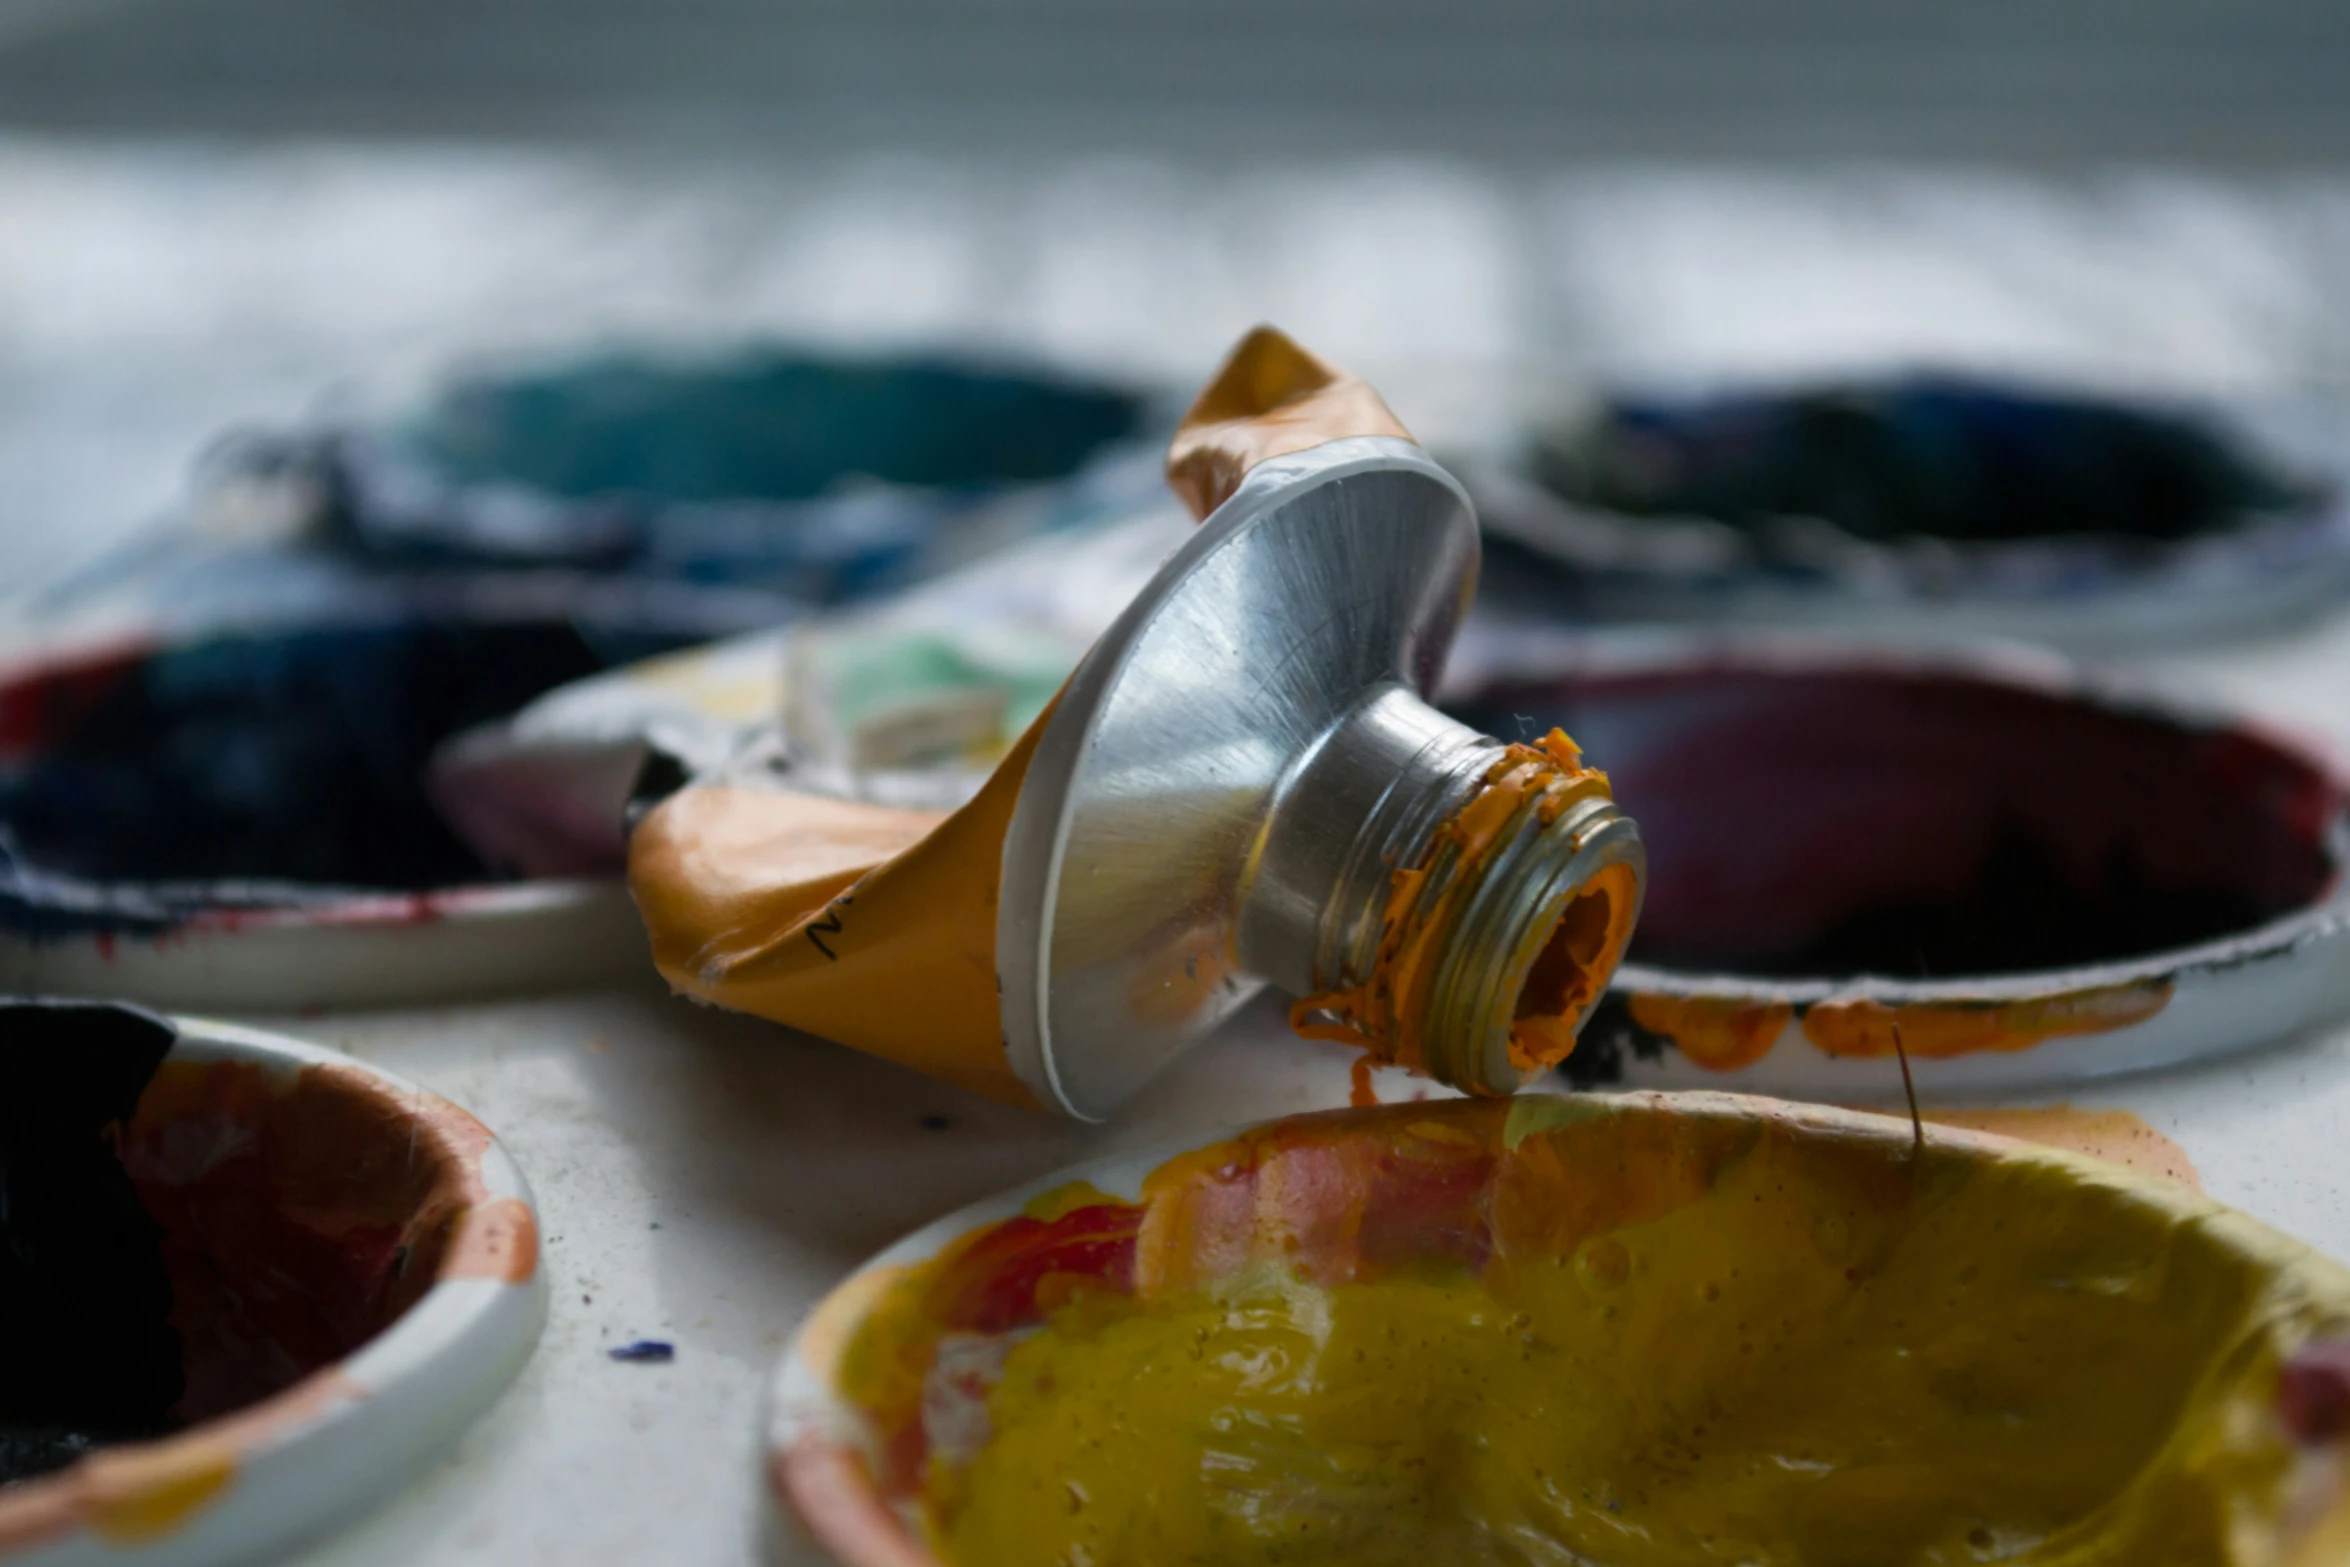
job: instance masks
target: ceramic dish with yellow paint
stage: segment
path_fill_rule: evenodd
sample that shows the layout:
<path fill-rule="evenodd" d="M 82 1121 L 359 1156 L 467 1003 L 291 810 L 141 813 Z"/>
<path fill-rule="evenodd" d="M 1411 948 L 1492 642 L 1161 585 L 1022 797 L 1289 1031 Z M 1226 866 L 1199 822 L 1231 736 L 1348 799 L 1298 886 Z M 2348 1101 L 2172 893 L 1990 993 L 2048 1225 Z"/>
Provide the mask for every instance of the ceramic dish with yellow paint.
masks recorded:
<path fill-rule="evenodd" d="M 1846 1111 L 1720 1094 L 1636 1094 L 1402 1105 L 1297 1117 L 1171 1156 L 1104 1161 L 967 1209 L 892 1248 L 840 1286 L 802 1327 L 774 1386 L 767 1461 L 781 1516 L 849 1567 L 1337 1563 L 1748 1564 L 1873 1567 L 1982 1562 L 2316 1567 L 2350 1561 L 2350 1271 L 2205 1197 L 2178 1176 L 2001 1135 Z"/>
<path fill-rule="evenodd" d="M 1651 850 L 1647 898 L 1627 955 L 1563 1069 L 1576 1085 L 1731 1087 L 1837 1101 L 1899 1094 L 1896 1029 L 1924 1088 L 1940 1093 L 2076 1081 L 2257 1047 L 2350 1011 L 2350 782 L 2324 751 L 2231 709 L 2124 684 L 2048 654 L 1993 644 L 1905 647 L 1786 636 L 1665 633 L 1487 650 L 1470 661 L 1446 708 L 1505 740 L 1561 725 L 1604 764 Z"/>
<path fill-rule="evenodd" d="M 50 1264 L 20 1271 L 53 1291 L 95 1267 L 109 1247 L 144 1229 L 131 1270 L 154 1269 L 169 1321 L 59 1332 L 53 1306 L 46 1317 L 59 1356 L 85 1356 L 58 1385 L 80 1398 L 107 1378 L 97 1358 L 133 1355 L 132 1338 L 177 1347 L 176 1364 L 161 1369 L 176 1397 L 167 1409 L 21 1408 L 41 1395 L 18 1378 L 0 1421 L 22 1478 L 0 1486 L 0 1560 L 44 1567 L 83 1563 L 202 1564 L 263 1559 L 396 1489 L 496 1396 L 527 1359 L 545 1313 L 536 1213 L 524 1177 L 482 1124 L 455 1106 L 362 1062 L 282 1037 L 205 1021 L 168 1024 L 131 1009 L 60 1003 L 0 1006 L 0 1029 L 43 1029 L 97 1051 L 166 1031 L 139 1064 L 152 1077 L 116 1079 L 137 1109 L 106 1133 L 145 1219 L 120 1214 L 63 1244 L 49 1227 Z M 13 1332 L 45 1319 L 22 1300 L 0 1302 Z"/>

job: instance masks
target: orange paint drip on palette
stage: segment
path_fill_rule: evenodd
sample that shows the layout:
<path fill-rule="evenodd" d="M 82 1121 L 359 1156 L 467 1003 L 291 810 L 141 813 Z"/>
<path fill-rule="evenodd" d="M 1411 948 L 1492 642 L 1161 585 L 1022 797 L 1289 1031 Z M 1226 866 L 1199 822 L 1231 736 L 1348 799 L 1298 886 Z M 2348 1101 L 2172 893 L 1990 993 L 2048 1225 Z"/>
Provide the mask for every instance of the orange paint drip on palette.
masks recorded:
<path fill-rule="evenodd" d="M 1680 997 L 1641 993 L 1630 998 L 1631 1018 L 1642 1028 L 1671 1041 L 1693 1063 L 1709 1071 L 1730 1072 L 1749 1066 L 1766 1056 L 1795 1014 L 1792 1005 L 1783 1002 L 1756 1004 L 1740 998 Z"/>
<path fill-rule="evenodd" d="M 1892 1060 L 1897 1033 L 1912 1059 L 1954 1059 L 1970 1055 L 2020 1053 L 2057 1039 L 2091 1036 L 2132 1027 L 2161 1013 L 2174 993 L 2170 983 L 2149 981 L 2014 1000 L 1914 1001 L 1835 997 L 1801 1006 L 1784 1000 L 1635 991 L 1623 1003 L 1634 1025 L 1677 1049 L 1691 1063 L 1710 1072 L 1733 1073 L 1763 1060 L 1793 1023 L 1803 1040 L 1823 1054 L 1842 1059 Z"/>
<path fill-rule="evenodd" d="M 1866 999 L 1820 1001 L 1805 1011 L 1802 1026 L 1805 1037 L 1825 1054 L 1841 1057 L 1891 1057 L 1896 1027 L 1913 1057 L 1941 1059 L 1977 1053 L 2026 1051 L 2050 1039 L 2102 1033 L 2133 1025 L 2159 1013 L 2170 1002 L 2171 984 L 2148 982 L 2070 992 L 2013 1002 L 1898 1004 Z"/>

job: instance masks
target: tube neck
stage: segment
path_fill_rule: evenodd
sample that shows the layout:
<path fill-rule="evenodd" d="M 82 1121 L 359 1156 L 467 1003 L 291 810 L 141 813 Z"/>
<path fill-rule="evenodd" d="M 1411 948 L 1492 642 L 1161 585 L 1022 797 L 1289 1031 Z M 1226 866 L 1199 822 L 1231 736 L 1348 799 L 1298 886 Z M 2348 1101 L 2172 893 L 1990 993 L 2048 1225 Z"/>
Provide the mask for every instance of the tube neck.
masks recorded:
<path fill-rule="evenodd" d="M 1441 714 L 1400 684 L 1377 689 L 1334 727 L 1293 775 L 1266 821 L 1244 886 L 1237 934 L 1240 964 L 1304 998 L 1294 1014 L 1302 1029 L 1359 1044 L 1380 1061 L 1403 1061 L 1470 1093 L 1509 1093 L 1572 1050 L 1576 1031 L 1618 961 L 1638 911 L 1646 864 L 1635 826 L 1607 797 L 1605 776 L 1581 767 L 1571 746 L 1506 746 Z"/>

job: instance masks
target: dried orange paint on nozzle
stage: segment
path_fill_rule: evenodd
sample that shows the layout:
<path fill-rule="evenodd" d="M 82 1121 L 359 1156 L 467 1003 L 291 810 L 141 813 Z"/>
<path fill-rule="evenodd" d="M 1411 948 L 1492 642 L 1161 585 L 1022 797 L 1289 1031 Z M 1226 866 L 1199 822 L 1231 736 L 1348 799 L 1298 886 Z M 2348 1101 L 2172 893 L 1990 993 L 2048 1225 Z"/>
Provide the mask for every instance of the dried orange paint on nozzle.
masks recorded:
<path fill-rule="evenodd" d="M 1478 792 L 1437 828 L 1418 865 L 1395 869 L 1375 957 L 1361 983 L 1300 998 L 1290 1009 L 1291 1027 L 1306 1037 L 1355 1044 L 1375 1060 L 1425 1071 L 1428 1059 L 1424 1028 L 1440 940 L 1514 817 L 1528 807 L 1547 825 L 1580 799 L 1611 796 L 1607 775 L 1584 764 L 1579 749 L 1563 731 L 1553 729 L 1539 745 L 1512 744 L 1488 771 Z M 1572 1052 L 1581 1018 L 1600 993 L 1629 939 L 1637 891 L 1630 867 L 1613 864 L 1601 870 L 1567 909 L 1528 976 L 1508 1042 L 1513 1064 L 1529 1071 L 1556 1064 Z"/>

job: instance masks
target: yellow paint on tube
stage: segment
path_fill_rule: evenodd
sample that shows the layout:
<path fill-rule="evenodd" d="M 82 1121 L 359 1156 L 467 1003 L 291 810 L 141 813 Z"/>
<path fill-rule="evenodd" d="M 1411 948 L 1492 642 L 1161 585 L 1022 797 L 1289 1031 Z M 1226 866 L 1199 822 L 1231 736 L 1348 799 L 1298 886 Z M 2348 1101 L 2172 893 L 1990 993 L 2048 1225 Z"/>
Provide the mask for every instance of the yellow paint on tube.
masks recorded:
<path fill-rule="evenodd" d="M 683 993 L 799 1028 L 1012 1103 L 1035 1103 L 1004 1056 L 996 987 L 995 926 L 1005 832 L 1048 708 L 969 803 L 947 816 L 796 795 L 720 788 L 688 788 L 649 813 L 630 837 L 630 879 L 663 976 Z"/>

